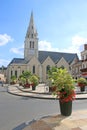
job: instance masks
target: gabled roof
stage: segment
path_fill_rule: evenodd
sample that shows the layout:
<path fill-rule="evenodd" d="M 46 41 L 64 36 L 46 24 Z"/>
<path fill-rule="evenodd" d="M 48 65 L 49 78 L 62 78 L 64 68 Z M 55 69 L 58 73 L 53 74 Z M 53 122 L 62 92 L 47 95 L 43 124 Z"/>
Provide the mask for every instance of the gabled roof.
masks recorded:
<path fill-rule="evenodd" d="M 70 64 L 74 59 L 75 58 L 79 59 L 76 53 L 67 53 L 57 52 L 43 51 L 39 51 L 38 54 L 38 61 L 39 59 L 40 63 L 43 63 L 46 59 L 48 56 L 52 59 L 54 63 L 57 63 L 62 57 Z M 9 64 L 9 65 L 12 64 L 26 64 L 30 61 L 27 61 L 23 58 L 13 58 L 13 59 Z"/>
<path fill-rule="evenodd" d="M 42 64 L 48 56 L 56 63 L 63 57 L 68 63 L 71 63 L 74 59 L 75 58 L 79 59 L 78 58 L 78 57 L 76 53 L 69 53 L 57 52 L 43 51 L 39 51 L 39 60 Z"/>
<path fill-rule="evenodd" d="M 13 58 L 13 59 L 9 64 L 9 65 L 12 64 L 26 64 L 28 62 L 23 58 Z"/>

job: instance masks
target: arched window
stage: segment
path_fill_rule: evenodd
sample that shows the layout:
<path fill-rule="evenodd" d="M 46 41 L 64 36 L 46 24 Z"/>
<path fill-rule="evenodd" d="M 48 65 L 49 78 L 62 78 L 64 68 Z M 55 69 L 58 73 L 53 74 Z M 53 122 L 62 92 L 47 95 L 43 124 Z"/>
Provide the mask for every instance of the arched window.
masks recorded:
<path fill-rule="evenodd" d="M 11 77 L 13 75 L 13 71 L 11 69 Z"/>
<path fill-rule="evenodd" d="M 24 71 L 24 69 L 22 72 L 23 75 Z"/>
<path fill-rule="evenodd" d="M 33 34 L 31 34 L 32 39 L 33 38 Z"/>
<path fill-rule="evenodd" d="M 30 48 L 32 48 L 32 42 L 30 40 Z"/>
<path fill-rule="evenodd" d="M 15 70 L 15 75 L 17 79 L 17 70 Z"/>
<path fill-rule="evenodd" d="M 47 65 L 46 70 L 46 72 L 47 74 L 50 69 L 50 65 Z"/>
<path fill-rule="evenodd" d="M 33 66 L 33 74 L 35 74 L 35 66 Z"/>
<path fill-rule="evenodd" d="M 62 64 L 59 68 L 65 69 L 63 68 L 65 68 Z"/>
<path fill-rule="evenodd" d="M 33 42 L 32 45 L 33 43 L 32 48 L 34 48 L 34 40 Z"/>
<path fill-rule="evenodd" d="M 34 41 L 30 41 L 30 48 L 33 49 L 34 47 Z"/>

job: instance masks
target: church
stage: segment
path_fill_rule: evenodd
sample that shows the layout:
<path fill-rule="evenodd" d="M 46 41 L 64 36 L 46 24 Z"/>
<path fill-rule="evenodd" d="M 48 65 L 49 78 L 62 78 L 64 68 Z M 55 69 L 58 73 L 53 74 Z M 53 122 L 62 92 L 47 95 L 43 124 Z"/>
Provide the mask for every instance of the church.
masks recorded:
<path fill-rule="evenodd" d="M 12 60 L 7 67 L 7 81 L 9 84 L 11 77 L 11 76 L 15 75 L 18 79 L 20 75 L 25 71 L 31 71 L 32 74 L 35 74 L 39 76 L 40 80 L 40 82 L 46 82 L 47 78 L 47 72 L 50 67 L 54 66 L 59 67 L 63 67 L 67 69 L 72 76 L 72 65 L 77 59 L 78 61 L 78 55 L 75 53 L 70 53 L 58 52 L 44 51 L 46 50 L 42 51 L 38 50 L 38 35 L 37 31 L 35 27 L 34 21 L 33 12 L 31 12 L 30 21 L 26 34 L 24 44 L 24 58 L 13 58 Z"/>

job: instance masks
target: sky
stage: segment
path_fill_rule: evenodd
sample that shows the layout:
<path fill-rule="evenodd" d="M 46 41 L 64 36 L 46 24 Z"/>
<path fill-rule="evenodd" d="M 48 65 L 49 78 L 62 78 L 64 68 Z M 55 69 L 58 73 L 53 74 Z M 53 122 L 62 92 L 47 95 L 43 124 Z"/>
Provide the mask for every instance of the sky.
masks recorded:
<path fill-rule="evenodd" d="M 84 49 L 84 44 L 86 44 L 87 42 L 87 0 L 0 0 L 0 67 L 3 66 L 7 67 L 7 66 L 11 61 L 14 58 L 24 58 L 24 43 L 25 37 L 30 20 L 31 12 L 33 11 L 35 26 L 37 30 L 38 34 L 39 42 L 38 40 L 39 50 L 50 51 L 64 52 L 71 53 L 77 53 L 78 56 L 81 60 L 81 53 Z"/>

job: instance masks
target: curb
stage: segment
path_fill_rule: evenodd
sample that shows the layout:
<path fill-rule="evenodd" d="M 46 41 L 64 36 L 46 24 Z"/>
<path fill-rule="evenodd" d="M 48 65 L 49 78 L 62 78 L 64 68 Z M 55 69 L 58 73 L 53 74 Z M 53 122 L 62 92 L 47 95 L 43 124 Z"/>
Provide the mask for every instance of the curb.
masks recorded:
<path fill-rule="evenodd" d="M 28 92 L 29 93 L 42 94 L 46 95 L 50 95 L 50 93 L 41 93 L 28 91 Z M 77 98 L 74 100 L 86 100 L 87 98 Z M 21 89 L 17 86 L 17 87 L 20 91 L 25 92 L 27 93 L 27 91 L 25 91 Z M 87 93 L 83 93 L 79 92 L 80 93 L 76 93 L 77 95 L 86 94 L 87 94 Z M 60 100 L 57 98 L 51 98 L 52 101 L 52 99 L 55 100 Z M 42 97 L 41 99 L 44 99 L 42 98 L 46 99 L 46 98 Z M 47 100 L 48 99 L 50 98 L 47 98 Z"/>
<path fill-rule="evenodd" d="M 30 93 L 41 94 L 47 95 L 51 95 L 51 93 L 42 93 L 29 91 L 23 90 L 17 86 L 16 86 L 20 91 L 28 93 L 26 92 Z M 84 93 L 78 92 L 77 91 L 76 95 L 87 94 L 87 92 Z"/>
<path fill-rule="evenodd" d="M 33 96 L 29 95 L 31 96 L 27 95 L 23 95 L 15 93 L 10 92 L 7 87 L 7 92 L 13 95 L 25 97 L 34 98 L 41 99 L 54 100 L 60 100 L 57 98 L 53 98 L 43 97 L 39 96 L 41 97 L 35 96 Z M 86 97 L 84 98 L 77 98 L 74 100 L 86 100 L 87 98 Z M 27 93 L 32 93 L 35 94 L 33 93 L 37 94 L 35 92 L 29 92 Z M 23 90 L 19 89 L 19 90 L 23 92 Z M 39 94 L 38 92 L 37 95 L 38 94 Z M 18 87 L 17 86 L 17 88 L 18 88 Z M 41 94 L 42 93 L 40 93 L 40 94 Z M 48 95 L 48 94 L 47 93 L 47 95 Z"/>
<path fill-rule="evenodd" d="M 41 94 L 48 95 L 52 95 L 49 93 L 43 93 L 45 92 L 42 93 L 29 91 L 23 90 L 17 86 L 16 86 L 20 91 L 28 93 L 26 92 L 30 93 Z"/>
<path fill-rule="evenodd" d="M 34 98 L 38 99 L 42 99 L 53 100 L 60 100 L 57 98 L 51 98 L 41 97 L 35 96 L 23 95 L 18 94 L 10 92 L 9 90 L 8 93 L 14 95 L 24 97 Z"/>

